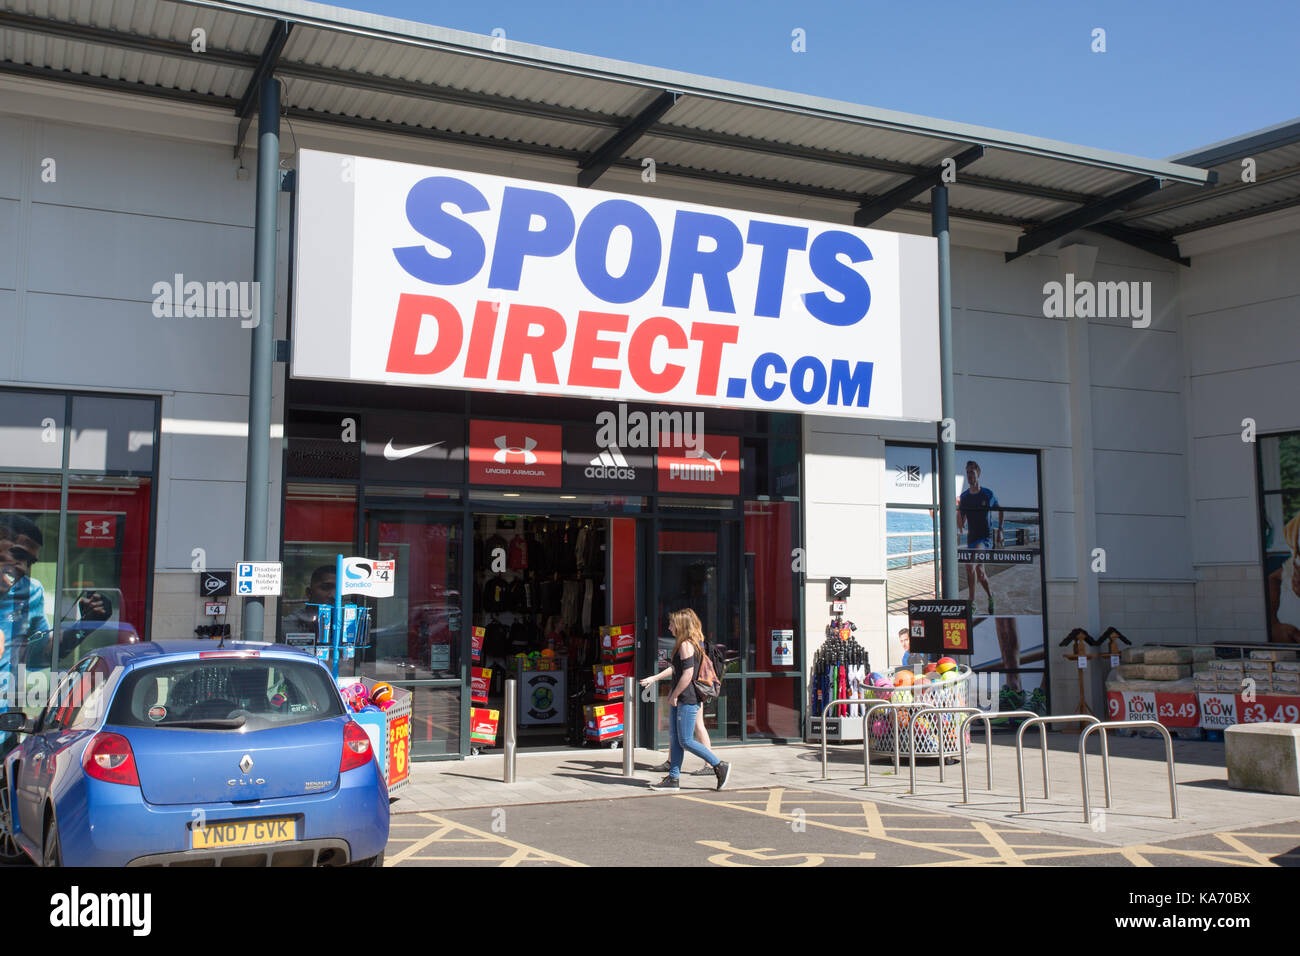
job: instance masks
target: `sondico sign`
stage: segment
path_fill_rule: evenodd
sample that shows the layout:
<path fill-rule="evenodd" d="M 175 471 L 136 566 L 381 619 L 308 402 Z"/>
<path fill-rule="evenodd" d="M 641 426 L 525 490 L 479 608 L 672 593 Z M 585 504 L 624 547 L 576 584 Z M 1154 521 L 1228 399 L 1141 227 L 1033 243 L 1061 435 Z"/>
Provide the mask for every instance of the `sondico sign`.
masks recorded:
<path fill-rule="evenodd" d="M 303 150 L 299 153 L 293 373 L 300 377 L 683 404 L 933 420 L 939 417 L 936 245 L 934 239 L 370 159 Z"/>

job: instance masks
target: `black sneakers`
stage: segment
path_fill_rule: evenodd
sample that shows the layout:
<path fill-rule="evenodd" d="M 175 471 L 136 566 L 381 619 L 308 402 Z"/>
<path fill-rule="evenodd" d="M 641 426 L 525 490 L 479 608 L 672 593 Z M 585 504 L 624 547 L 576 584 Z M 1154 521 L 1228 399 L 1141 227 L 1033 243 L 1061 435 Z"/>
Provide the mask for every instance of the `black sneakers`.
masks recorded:
<path fill-rule="evenodd" d="M 668 776 L 656 784 L 650 784 L 648 788 L 655 791 L 670 791 L 675 792 L 681 790 L 679 779 Z"/>
<path fill-rule="evenodd" d="M 727 784 L 731 770 L 731 766 L 729 762 L 721 761 L 712 769 L 717 779 L 717 790 L 722 790 Z"/>
<path fill-rule="evenodd" d="M 702 776 L 714 774 L 714 769 L 706 765 L 691 773 L 692 776 Z M 652 772 L 665 773 L 669 773 L 671 769 L 670 761 L 664 761 L 661 765 L 651 768 Z"/>

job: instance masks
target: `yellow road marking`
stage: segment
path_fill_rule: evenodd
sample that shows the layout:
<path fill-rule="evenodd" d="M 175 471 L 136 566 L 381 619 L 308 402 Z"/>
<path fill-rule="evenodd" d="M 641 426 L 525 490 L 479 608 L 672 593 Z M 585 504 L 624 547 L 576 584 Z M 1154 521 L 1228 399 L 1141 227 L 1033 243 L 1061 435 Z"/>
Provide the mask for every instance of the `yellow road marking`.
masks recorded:
<path fill-rule="evenodd" d="M 780 815 L 782 799 L 785 791 L 781 788 L 774 788 L 768 793 L 764 811 L 771 815 Z"/>
<path fill-rule="evenodd" d="M 877 804 L 867 801 L 862 804 L 862 811 L 866 821 L 866 829 L 868 836 L 875 838 L 881 838 L 887 835 Z"/>
<path fill-rule="evenodd" d="M 1024 866 L 1024 862 L 1015 851 L 993 828 L 983 821 L 974 821 L 973 829 L 986 839 L 988 843 L 997 853 L 999 858 L 1009 864 Z"/>
<path fill-rule="evenodd" d="M 385 861 L 385 866 L 393 866 L 415 854 L 451 831 L 452 827 L 448 825 L 444 825 L 439 828 L 427 834 Z"/>
<path fill-rule="evenodd" d="M 1216 835 L 1218 839 L 1232 847 L 1240 853 L 1259 865 L 1270 866 L 1275 865 L 1269 856 L 1254 849 L 1246 844 L 1234 834 L 1228 833 L 1220 833 Z"/>
<path fill-rule="evenodd" d="M 585 868 L 586 864 L 538 849 L 509 839 L 503 836 L 486 832 L 464 824 L 455 823 L 432 813 L 420 813 L 421 816 L 444 827 L 450 827 L 517 850 L 522 850 L 536 855 L 545 861 L 561 863 L 565 865 Z"/>
<path fill-rule="evenodd" d="M 948 855 L 969 860 L 976 860 L 979 858 L 972 854 L 946 848 L 893 837 L 884 836 L 877 838 L 895 844 Z M 708 800 L 680 793 L 676 798 L 709 805 L 727 807 L 744 812 L 753 813 L 773 818 L 771 815 L 759 810 L 726 803 L 722 801 Z M 863 829 L 841 826 L 812 819 L 807 819 L 806 824 L 824 829 L 864 837 L 868 836 Z"/>
<path fill-rule="evenodd" d="M 1120 855 L 1131 862 L 1135 867 L 1154 867 L 1155 864 L 1145 858 L 1140 851 L 1146 849 L 1143 847 L 1125 847 L 1120 850 Z"/>

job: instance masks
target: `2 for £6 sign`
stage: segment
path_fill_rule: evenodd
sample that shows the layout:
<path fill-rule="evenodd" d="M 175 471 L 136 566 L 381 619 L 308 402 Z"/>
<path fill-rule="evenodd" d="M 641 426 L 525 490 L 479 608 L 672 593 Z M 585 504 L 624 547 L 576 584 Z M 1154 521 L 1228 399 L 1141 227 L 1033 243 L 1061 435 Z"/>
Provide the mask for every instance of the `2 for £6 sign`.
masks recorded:
<path fill-rule="evenodd" d="M 359 157 L 304 150 L 299 153 L 293 373 L 298 377 L 689 405 L 934 420 L 940 417 L 935 239 Z"/>

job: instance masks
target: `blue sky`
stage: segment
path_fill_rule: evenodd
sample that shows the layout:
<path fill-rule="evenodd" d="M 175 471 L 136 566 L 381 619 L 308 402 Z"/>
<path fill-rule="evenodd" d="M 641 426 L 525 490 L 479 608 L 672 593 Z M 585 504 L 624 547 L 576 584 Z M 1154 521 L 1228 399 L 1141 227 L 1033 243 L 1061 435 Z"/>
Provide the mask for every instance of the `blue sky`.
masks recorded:
<path fill-rule="evenodd" d="M 444 3 L 421 0 L 346 0 L 335 5 L 484 34 L 501 27 L 508 39 L 1035 135 L 1157 159 L 1300 116 L 1300 3 L 1284 0 L 1224 4 L 1190 0 L 1063 0 L 880 2 L 661 0 L 613 0 L 607 4 L 508 0 Z M 1092 53 L 1093 29 L 1105 29 L 1106 53 Z M 793 30 L 806 31 L 806 53 L 791 51 Z"/>

